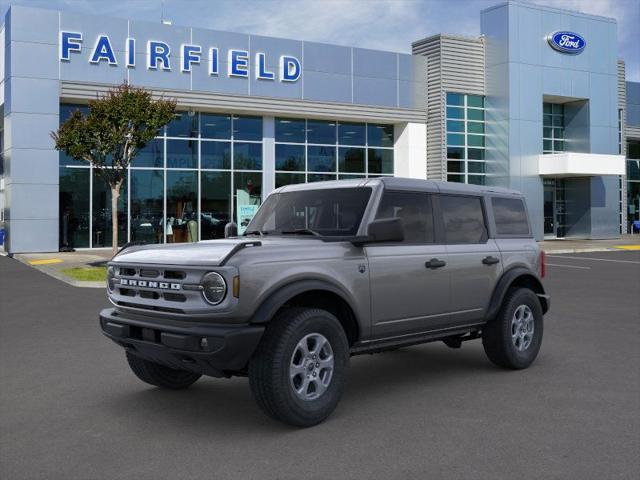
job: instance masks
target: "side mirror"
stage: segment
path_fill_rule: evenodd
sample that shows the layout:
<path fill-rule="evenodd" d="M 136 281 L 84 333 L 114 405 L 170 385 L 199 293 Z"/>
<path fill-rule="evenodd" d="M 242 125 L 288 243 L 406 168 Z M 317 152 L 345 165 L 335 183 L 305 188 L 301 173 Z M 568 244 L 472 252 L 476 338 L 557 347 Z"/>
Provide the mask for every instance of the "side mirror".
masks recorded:
<path fill-rule="evenodd" d="M 391 242 L 400 242 L 404 240 L 404 230 L 400 218 L 395 217 L 393 218 L 373 220 L 368 226 L 368 236 L 358 241 L 358 244 Z"/>

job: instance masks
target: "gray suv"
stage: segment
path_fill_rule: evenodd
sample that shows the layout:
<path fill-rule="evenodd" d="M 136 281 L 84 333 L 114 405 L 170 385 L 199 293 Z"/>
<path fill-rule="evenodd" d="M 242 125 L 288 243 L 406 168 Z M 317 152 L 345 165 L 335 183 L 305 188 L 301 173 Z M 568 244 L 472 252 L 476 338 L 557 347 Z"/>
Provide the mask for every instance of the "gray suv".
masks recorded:
<path fill-rule="evenodd" d="M 125 350 L 132 371 L 145 383 L 171 389 L 187 388 L 203 375 L 218 377 L 247 376 L 258 405 L 271 417 L 299 427 L 320 423 L 334 410 L 345 387 L 350 356 L 439 340 L 456 349 L 466 340 L 481 339 L 489 360 L 502 367 L 522 370 L 534 361 L 542 344 L 543 314 L 549 310 L 549 298 L 543 289 L 544 256 L 533 239 L 523 196 L 517 192 L 495 188 L 399 178 L 376 178 L 284 186 L 268 196 L 242 236 L 189 244 L 127 247 L 114 257 L 108 267 L 108 294 L 113 307 L 99 313 L 102 332 Z"/>

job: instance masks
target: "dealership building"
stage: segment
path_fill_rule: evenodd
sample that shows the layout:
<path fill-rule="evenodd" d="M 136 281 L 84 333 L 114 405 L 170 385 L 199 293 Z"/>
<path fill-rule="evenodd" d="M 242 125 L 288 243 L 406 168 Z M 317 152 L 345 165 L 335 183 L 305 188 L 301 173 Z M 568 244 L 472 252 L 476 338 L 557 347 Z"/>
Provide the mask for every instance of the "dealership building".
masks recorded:
<path fill-rule="evenodd" d="M 131 241 L 154 243 L 190 242 L 224 236 L 224 224 L 254 210 L 272 190 L 285 184 L 389 175 L 506 187 L 525 193 L 536 238 L 615 238 L 630 230 L 633 220 L 640 220 L 640 83 L 626 82 L 624 61 L 618 58 L 616 21 L 609 18 L 512 1 L 480 11 L 480 37 L 441 34 L 415 41 L 410 54 L 276 38 L 16 6 L 9 8 L 0 31 L 0 101 L 3 111 L 0 175 L 0 203 L 6 236 L 5 249 L 10 252 L 47 252 L 67 248 L 98 248 L 111 246 L 111 192 L 92 167 L 55 150 L 51 134 L 74 110 L 88 111 L 88 102 L 124 81 L 177 101 L 178 114 L 135 158 L 128 172 L 119 204 L 120 243 Z"/>

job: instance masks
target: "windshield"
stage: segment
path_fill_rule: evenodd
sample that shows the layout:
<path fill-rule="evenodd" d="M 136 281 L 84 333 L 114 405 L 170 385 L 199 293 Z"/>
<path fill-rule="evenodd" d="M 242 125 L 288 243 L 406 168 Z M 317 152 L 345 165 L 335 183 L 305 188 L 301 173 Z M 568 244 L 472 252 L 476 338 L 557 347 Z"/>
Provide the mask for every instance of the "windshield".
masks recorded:
<path fill-rule="evenodd" d="M 270 195 L 261 207 L 243 235 L 260 234 L 293 234 L 325 236 L 355 236 L 357 232 L 371 194 L 371 188 L 365 187 L 345 188 L 306 190 L 286 192 Z"/>

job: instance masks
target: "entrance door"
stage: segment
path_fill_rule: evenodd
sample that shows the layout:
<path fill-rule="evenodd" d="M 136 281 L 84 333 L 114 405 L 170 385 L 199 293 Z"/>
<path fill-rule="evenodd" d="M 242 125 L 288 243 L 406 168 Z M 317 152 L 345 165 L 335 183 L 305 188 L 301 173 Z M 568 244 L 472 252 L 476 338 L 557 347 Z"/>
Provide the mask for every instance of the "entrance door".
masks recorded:
<path fill-rule="evenodd" d="M 563 179 L 558 178 L 556 179 L 544 179 L 543 184 L 544 188 L 543 192 L 544 204 L 544 234 L 545 238 L 564 238 L 566 234 L 566 210 L 565 187 L 565 183 Z"/>

